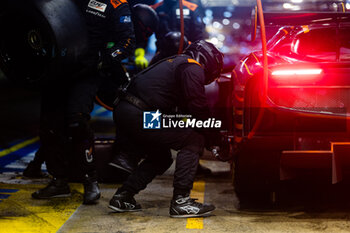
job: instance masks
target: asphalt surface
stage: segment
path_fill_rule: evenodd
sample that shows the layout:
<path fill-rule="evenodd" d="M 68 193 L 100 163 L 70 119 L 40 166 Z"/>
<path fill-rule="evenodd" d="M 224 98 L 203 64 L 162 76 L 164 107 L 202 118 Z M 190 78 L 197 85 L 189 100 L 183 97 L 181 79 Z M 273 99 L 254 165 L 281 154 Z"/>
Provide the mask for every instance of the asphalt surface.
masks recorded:
<path fill-rule="evenodd" d="M 117 232 L 121 233 L 132 232 L 350 232 L 350 192 L 347 184 L 339 185 L 329 185 L 324 182 L 303 181 L 282 183 L 276 196 L 276 202 L 269 205 L 260 205 L 252 203 L 242 209 L 233 189 L 229 164 L 217 161 L 206 160 L 200 161 L 203 165 L 212 169 L 212 175 L 198 176 L 194 185 L 192 196 L 200 201 L 209 202 L 215 205 L 216 209 L 209 218 L 175 219 L 169 218 L 168 212 L 172 191 L 172 177 L 174 166 L 163 175 L 157 178 L 143 191 L 134 198 L 142 205 L 144 211 L 132 213 L 114 213 L 108 207 L 109 202 L 120 182 L 107 183 L 101 184 L 102 196 L 98 204 L 89 206 L 81 205 L 83 189 L 81 184 L 71 183 L 72 197 L 52 200 L 32 200 L 30 194 L 38 189 L 44 187 L 49 178 L 37 179 L 27 179 L 22 176 L 22 172 L 26 165 L 33 157 L 39 145 L 37 134 L 40 106 L 40 94 L 36 91 L 18 87 L 0 78 L 0 184 L 0 232 Z M 111 114 L 99 107 L 95 108 L 93 122 L 93 126 L 99 137 L 112 137 L 114 133 L 113 123 L 111 119 Z M 121 173 L 115 172 L 116 178 Z"/>

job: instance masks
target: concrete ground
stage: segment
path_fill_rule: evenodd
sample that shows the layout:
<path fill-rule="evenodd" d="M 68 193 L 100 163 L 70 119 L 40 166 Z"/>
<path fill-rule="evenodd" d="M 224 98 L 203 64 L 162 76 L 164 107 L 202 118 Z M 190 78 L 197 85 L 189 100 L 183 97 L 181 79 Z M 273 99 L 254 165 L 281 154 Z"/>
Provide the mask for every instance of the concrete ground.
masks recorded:
<path fill-rule="evenodd" d="M 39 188 L 43 187 L 47 180 L 27 180 L 15 174 L 0 174 L 0 196 L 6 192 L 9 197 L 0 201 L 0 232 L 84 232 L 116 232 L 120 233 L 133 232 L 350 232 L 349 211 L 349 206 L 345 197 L 340 197 L 340 202 L 331 196 L 339 194 L 330 192 L 325 196 L 313 191 L 300 189 L 285 196 L 281 204 L 272 209 L 260 208 L 254 208 L 243 210 L 236 209 L 239 203 L 236 197 L 231 183 L 228 164 L 211 161 L 201 161 L 204 165 L 212 168 L 213 174 L 204 178 L 200 178 L 196 180 L 193 191 L 191 195 L 202 201 L 209 202 L 216 205 L 216 209 L 211 216 L 206 218 L 176 219 L 170 218 L 168 214 L 170 200 L 172 192 L 172 168 L 164 175 L 156 179 L 142 192 L 135 197 L 142 206 L 144 211 L 131 213 L 114 213 L 106 206 L 119 184 L 101 184 L 102 196 L 97 205 L 81 205 L 82 199 L 82 184 L 71 184 L 72 192 L 72 197 L 52 200 L 34 200 L 30 198 L 30 194 Z"/>

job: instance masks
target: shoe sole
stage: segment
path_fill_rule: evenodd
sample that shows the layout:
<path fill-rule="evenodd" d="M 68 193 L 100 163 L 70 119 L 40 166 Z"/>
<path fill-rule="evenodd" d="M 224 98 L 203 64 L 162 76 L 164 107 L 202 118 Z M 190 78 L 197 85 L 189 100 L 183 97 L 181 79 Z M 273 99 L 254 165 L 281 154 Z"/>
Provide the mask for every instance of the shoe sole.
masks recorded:
<path fill-rule="evenodd" d="M 190 214 L 184 215 L 170 215 L 171 218 L 190 218 L 203 217 L 207 217 L 211 215 L 212 211 L 209 212 L 208 212 L 201 214 L 196 214 L 188 215 Z"/>
<path fill-rule="evenodd" d="M 120 209 L 114 206 L 110 205 L 108 207 L 113 210 L 117 212 L 121 212 L 119 213 L 126 212 L 137 212 L 142 210 L 143 209 L 138 209 L 130 210 Z"/>
<path fill-rule="evenodd" d="M 57 198 L 61 198 L 70 197 L 71 196 L 70 192 L 69 194 L 62 194 L 49 197 L 38 197 L 32 196 L 32 198 L 37 199 L 46 199 Z"/>
<path fill-rule="evenodd" d="M 132 173 L 132 171 L 123 167 L 113 163 L 109 163 L 108 165 L 109 165 L 116 168 L 120 169 L 130 174 Z"/>

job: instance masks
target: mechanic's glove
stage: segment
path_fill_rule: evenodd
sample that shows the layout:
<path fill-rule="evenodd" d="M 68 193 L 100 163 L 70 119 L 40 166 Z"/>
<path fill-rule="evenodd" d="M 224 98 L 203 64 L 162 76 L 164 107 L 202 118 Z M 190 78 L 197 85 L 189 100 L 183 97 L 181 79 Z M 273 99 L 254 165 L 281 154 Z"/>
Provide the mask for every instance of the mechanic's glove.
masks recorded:
<path fill-rule="evenodd" d="M 149 63 L 148 61 L 145 57 L 145 50 L 142 48 L 137 48 L 135 51 L 135 63 L 137 67 L 137 68 L 142 69 L 143 69 L 147 68 Z"/>
<path fill-rule="evenodd" d="M 98 67 L 101 71 L 102 70 L 110 68 L 117 63 L 120 62 L 119 55 L 123 52 L 118 50 L 120 49 L 115 48 L 115 43 L 113 42 L 108 42 L 105 50 L 100 51 L 100 61 Z"/>

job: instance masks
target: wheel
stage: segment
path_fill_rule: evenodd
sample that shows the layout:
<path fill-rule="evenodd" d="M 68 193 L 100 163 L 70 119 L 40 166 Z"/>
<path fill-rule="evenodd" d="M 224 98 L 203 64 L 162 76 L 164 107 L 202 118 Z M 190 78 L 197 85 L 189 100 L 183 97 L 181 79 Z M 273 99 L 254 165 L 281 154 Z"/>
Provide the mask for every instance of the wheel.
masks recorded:
<path fill-rule="evenodd" d="M 233 183 L 235 192 L 239 200 L 240 205 L 239 208 L 247 208 L 259 206 L 269 206 L 269 207 L 275 203 L 276 199 L 277 186 L 279 178 L 279 164 L 278 153 L 270 151 L 271 152 L 263 152 L 256 150 L 247 149 L 241 151 L 236 155 L 234 164 Z"/>
<path fill-rule="evenodd" d="M 55 76 L 63 77 L 60 71 L 73 69 L 79 57 L 85 50 L 87 46 L 87 32 L 85 22 L 79 9 L 72 0 L 20 0 L 16 1 L 8 0 L 4 0 L 2 9 L 0 9 L 0 29 L 1 33 L 0 42 L 0 68 L 8 78 L 22 84 L 35 83 L 45 78 Z"/>

